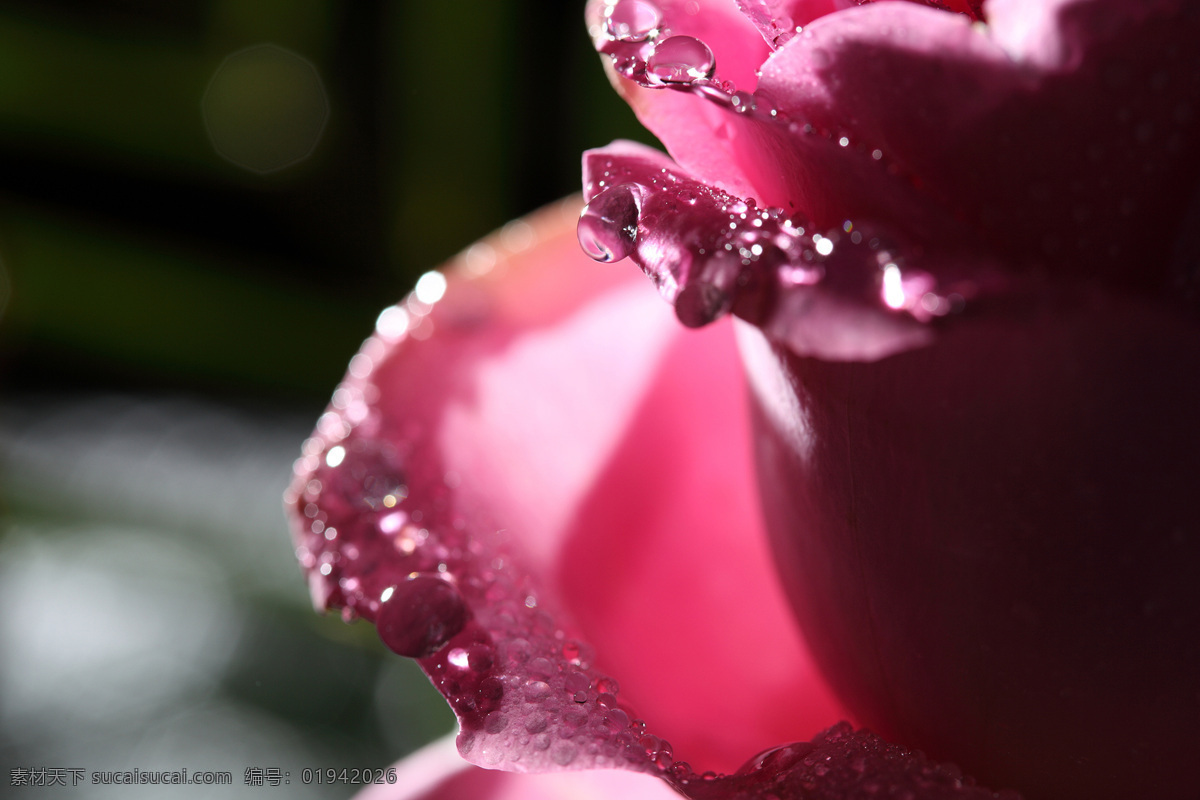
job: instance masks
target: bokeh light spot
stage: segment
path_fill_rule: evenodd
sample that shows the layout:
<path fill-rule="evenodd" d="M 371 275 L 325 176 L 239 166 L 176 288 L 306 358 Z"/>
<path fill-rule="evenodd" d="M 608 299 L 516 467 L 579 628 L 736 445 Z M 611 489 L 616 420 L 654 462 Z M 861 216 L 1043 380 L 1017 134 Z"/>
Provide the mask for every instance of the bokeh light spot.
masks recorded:
<path fill-rule="evenodd" d="M 281 170 L 310 156 L 323 134 L 330 110 L 328 98 L 318 72 L 312 63 L 298 54 L 272 44 L 262 44 L 238 51 L 226 57 L 213 75 L 202 99 L 202 110 L 207 131 L 216 152 L 235 165 L 259 174 Z"/>

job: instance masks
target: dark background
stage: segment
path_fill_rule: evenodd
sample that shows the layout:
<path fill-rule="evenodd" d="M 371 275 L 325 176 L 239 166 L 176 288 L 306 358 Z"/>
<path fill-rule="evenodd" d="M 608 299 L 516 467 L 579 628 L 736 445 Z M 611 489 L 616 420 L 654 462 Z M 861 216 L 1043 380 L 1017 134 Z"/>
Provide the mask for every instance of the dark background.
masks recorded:
<path fill-rule="evenodd" d="M 212 788 L 212 796 L 348 796 L 351 788 L 296 785 L 302 767 L 379 767 L 452 727 L 452 720 L 412 664 L 386 655 L 369 627 L 313 614 L 286 535 L 278 500 L 299 445 L 380 310 L 409 291 L 416 277 L 514 217 L 579 189 L 579 153 L 619 137 L 648 139 L 608 85 L 582 25 L 582 2 L 499 0 L 464 2 L 335 2 L 328 0 L 81 1 L 0 2 L 0 765 L 6 790 L 14 768 L 230 770 L 236 786 Z M 243 787 L 247 766 L 291 770 L 291 788 Z M 80 787 L 61 796 L 110 796 L 102 789 Z M 187 786 L 178 796 L 205 797 L 210 790 Z"/>

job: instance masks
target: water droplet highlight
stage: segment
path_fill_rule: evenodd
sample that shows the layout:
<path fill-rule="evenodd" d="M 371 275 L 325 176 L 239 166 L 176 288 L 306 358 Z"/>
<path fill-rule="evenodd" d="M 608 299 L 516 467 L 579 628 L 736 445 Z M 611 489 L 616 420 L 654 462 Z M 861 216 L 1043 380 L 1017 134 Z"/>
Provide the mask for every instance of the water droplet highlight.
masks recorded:
<path fill-rule="evenodd" d="M 621 260 L 633 253 L 636 243 L 640 210 L 637 187 L 631 184 L 621 184 L 604 190 L 588 203 L 581 214 L 577 229 L 577 237 L 584 252 L 594 260 L 607 263 Z"/>
<path fill-rule="evenodd" d="M 646 71 L 651 80 L 664 84 L 690 84 L 711 78 L 715 70 L 715 58 L 710 48 L 702 41 L 694 37 L 683 35 L 675 35 L 667 38 L 656 45 L 646 62 Z"/>
<path fill-rule="evenodd" d="M 381 603 L 376 622 L 378 633 L 384 644 L 395 653 L 412 658 L 424 658 L 434 654 L 463 629 L 469 617 L 469 612 L 463 598 L 455 587 L 441 578 L 423 575 L 417 575 L 397 585 L 387 599 Z"/>
<path fill-rule="evenodd" d="M 609 8 L 606 23 L 606 32 L 613 39 L 623 42 L 642 42 L 653 36 L 661 23 L 662 17 L 660 10 L 653 4 L 644 0 L 621 0 Z"/>

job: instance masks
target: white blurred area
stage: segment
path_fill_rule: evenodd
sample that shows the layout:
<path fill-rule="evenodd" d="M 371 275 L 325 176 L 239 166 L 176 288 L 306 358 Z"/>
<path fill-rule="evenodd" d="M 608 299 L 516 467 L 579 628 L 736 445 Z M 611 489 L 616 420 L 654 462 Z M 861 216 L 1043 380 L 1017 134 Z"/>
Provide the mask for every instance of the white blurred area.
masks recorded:
<path fill-rule="evenodd" d="M 0 627 L 0 782 L 8 790 L 11 768 L 83 768 L 86 782 L 93 770 L 225 770 L 233 773 L 233 785 L 28 787 L 13 790 L 41 798 L 176 797 L 349 797 L 354 787 L 303 784 L 302 769 L 378 768 L 448 728 L 448 714 L 411 665 L 385 658 L 368 628 L 313 614 L 289 541 L 279 499 L 311 420 L 247 414 L 194 402 L 101 397 L 81 401 L 32 398 L 0 405 Z M 278 768 L 290 774 L 290 783 L 279 787 L 245 785 L 246 767 Z"/>

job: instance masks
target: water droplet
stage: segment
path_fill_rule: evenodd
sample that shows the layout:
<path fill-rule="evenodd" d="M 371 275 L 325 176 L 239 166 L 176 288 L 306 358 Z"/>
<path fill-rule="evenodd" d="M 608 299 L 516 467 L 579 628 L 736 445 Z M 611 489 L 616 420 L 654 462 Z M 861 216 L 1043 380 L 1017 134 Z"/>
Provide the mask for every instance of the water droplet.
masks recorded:
<path fill-rule="evenodd" d="M 610 7 L 606 24 L 606 31 L 610 37 L 623 42 L 639 42 L 644 41 L 654 35 L 662 21 L 661 12 L 654 4 L 645 0 L 620 0 L 615 5 Z"/>
<path fill-rule="evenodd" d="M 569 671 L 564 678 L 564 685 L 567 691 L 574 693 L 579 692 L 586 692 L 591 686 L 591 682 L 589 678 L 585 673 L 576 671 Z"/>
<path fill-rule="evenodd" d="M 619 730 L 629 727 L 630 719 L 627 712 L 620 708 L 609 709 L 607 716 L 607 721 Z"/>
<path fill-rule="evenodd" d="M 550 748 L 550 756 L 553 761 L 560 766 L 567 766 L 575 759 L 577 752 L 577 746 L 568 741 L 559 741 Z"/>
<path fill-rule="evenodd" d="M 900 269 L 894 264 L 889 263 L 885 266 L 882 276 L 881 294 L 886 305 L 893 309 L 899 309 L 903 307 L 907 300 L 902 281 Z"/>
<path fill-rule="evenodd" d="M 325 460 L 328 467 L 334 468 L 340 465 L 344 459 L 346 453 L 345 448 L 339 445 L 331 448 L 327 453 Z"/>
<path fill-rule="evenodd" d="M 437 577 L 418 575 L 397 585 L 388 599 L 381 604 L 376 621 L 376 626 L 381 639 L 388 648 L 400 655 L 412 658 L 425 658 L 435 653 L 465 627 L 469 613 L 463 598 L 453 585 Z"/>
<path fill-rule="evenodd" d="M 746 114 L 754 111 L 757 105 L 754 95 L 745 91 L 737 91 L 731 96 L 730 101 L 735 111 L 739 113 Z"/>
<path fill-rule="evenodd" d="M 582 666 L 591 661 L 590 647 L 578 641 L 569 640 L 562 645 L 562 652 L 564 659 L 574 666 Z"/>
<path fill-rule="evenodd" d="M 550 685 L 543 681 L 530 679 L 526 681 L 524 692 L 526 699 L 532 702 L 541 702 L 550 697 L 552 693 L 552 689 Z M 536 730 L 532 730 L 531 733 L 536 733 Z"/>
<path fill-rule="evenodd" d="M 475 694 L 475 705 L 478 713 L 487 713 L 496 708 L 499 704 L 504 694 L 504 687 L 502 682 L 494 676 L 488 676 L 481 680 Z"/>
<path fill-rule="evenodd" d="M 670 37 L 658 43 L 647 60 L 647 74 L 652 80 L 666 84 L 689 84 L 709 78 L 713 75 L 715 68 L 715 58 L 710 48 L 702 41 L 690 36 L 679 35 Z"/>
<path fill-rule="evenodd" d="M 478 673 L 482 673 L 490 670 L 494 663 L 495 657 L 495 653 L 492 647 L 486 643 L 478 642 L 467 647 L 467 662 L 470 669 Z"/>
<path fill-rule="evenodd" d="M 468 652 L 463 648 L 453 648 L 447 655 L 447 662 L 454 667 L 465 670 L 469 667 Z"/>
<path fill-rule="evenodd" d="M 577 229 L 578 240 L 585 253 L 595 261 L 610 262 L 624 259 L 634 251 L 640 211 L 637 187 L 632 184 L 621 184 L 609 188 L 594 197 L 585 207 L 580 217 Z"/>
<path fill-rule="evenodd" d="M 528 670 L 529 674 L 539 679 L 548 679 L 557 672 L 554 664 L 544 657 L 533 658 L 529 663 Z"/>
<path fill-rule="evenodd" d="M 423 274 L 416 283 L 414 290 L 415 297 L 423 304 L 432 305 L 439 301 L 444 295 L 447 288 L 446 278 L 439 271 L 431 271 Z"/>
<path fill-rule="evenodd" d="M 393 446 L 368 440 L 359 440 L 348 443 L 342 450 L 340 457 L 335 457 L 336 464 L 328 464 L 332 469 L 331 493 L 322 493 L 323 505 L 330 505 L 334 513 L 344 513 L 343 504 L 348 508 L 378 510 L 394 507 L 400 502 L 407 498 L 408 492 L 404 477 L 397 465 Z M 326 459 L 333 454 L 332 449 Z"/>
<path fill-rule="evenodd" d="M 504 642 L 503 646 L 508 663 L 515 665 L 523 663 L 529 659 L 530 646 L 529 642 L 523 638 L 517 637 Z"/>

